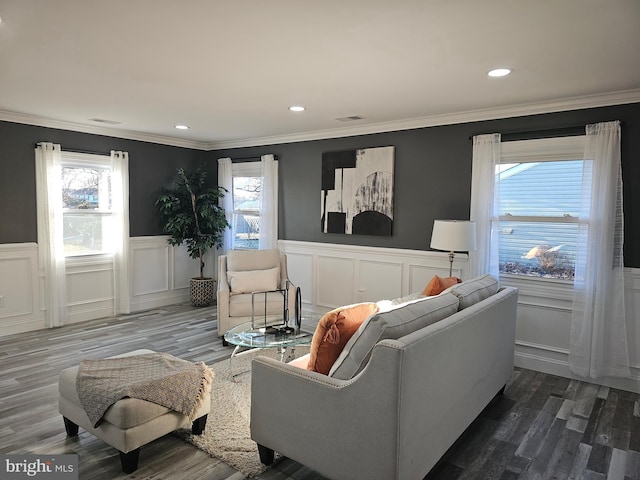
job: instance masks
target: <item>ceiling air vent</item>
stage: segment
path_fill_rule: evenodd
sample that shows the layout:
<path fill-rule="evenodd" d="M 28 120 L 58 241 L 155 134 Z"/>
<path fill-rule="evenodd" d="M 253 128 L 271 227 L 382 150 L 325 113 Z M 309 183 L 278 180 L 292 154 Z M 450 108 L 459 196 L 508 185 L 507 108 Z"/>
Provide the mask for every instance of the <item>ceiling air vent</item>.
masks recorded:
<path fill-rule="evenodd" d="M 365 118 L 364 116 L 358 115 L 351 115 L 353 116 L 349 116 L 337 118 L 335 119 L 342 122 L 347 122 L 361 120 Z"/>
<path fill-rule="evenodd" d="M 89 119 L 89 120 L 94 122 L 112 125 L 117 125 L 122 123 L 123 122 L 110 120 L 97 118 L 91 118 L 93 119 Z"/>

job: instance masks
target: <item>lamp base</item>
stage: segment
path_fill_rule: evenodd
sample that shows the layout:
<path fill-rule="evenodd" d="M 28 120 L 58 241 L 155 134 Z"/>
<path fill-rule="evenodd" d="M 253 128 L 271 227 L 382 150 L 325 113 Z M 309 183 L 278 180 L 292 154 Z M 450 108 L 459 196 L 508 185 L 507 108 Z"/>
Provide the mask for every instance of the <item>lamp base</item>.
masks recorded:
<path fill-rule="evenodd" d="M 452 277 L 452 268 L 455 254 L 452 250 L 449 254 L 450 269 L 449 276 L 450 277 Z"/>

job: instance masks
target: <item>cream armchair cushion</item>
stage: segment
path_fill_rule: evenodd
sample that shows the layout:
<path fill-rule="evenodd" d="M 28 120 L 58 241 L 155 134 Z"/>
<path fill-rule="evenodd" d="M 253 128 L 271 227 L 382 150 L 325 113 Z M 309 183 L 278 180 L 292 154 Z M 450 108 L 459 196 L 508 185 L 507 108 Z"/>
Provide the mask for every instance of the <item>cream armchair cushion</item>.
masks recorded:
<path fill-rule="evenodd" d="M 286 255 L 282 254 L 278 248 L 269 250 L 229 250 L 226 255 L 221 255 L 218 260 L 218 281 L 217 296 L 218 318 L 218 335 L 222 336 L 230 329 L 242 323 L 251 321 L 252 309 L 252 291 L 268 291 L 278 289 L 287 289 L 287 304 L 283 292 L 271 292 L 266 294 L 256 294 L 254 298 L 254 312 L 257 321 L 273 324 L 283 321 L 284 311 L 288 310 L 290 322 L 294 321 L 295 304 L 296 298 L 295 292 L 296 288 L 288 279 Z"/>

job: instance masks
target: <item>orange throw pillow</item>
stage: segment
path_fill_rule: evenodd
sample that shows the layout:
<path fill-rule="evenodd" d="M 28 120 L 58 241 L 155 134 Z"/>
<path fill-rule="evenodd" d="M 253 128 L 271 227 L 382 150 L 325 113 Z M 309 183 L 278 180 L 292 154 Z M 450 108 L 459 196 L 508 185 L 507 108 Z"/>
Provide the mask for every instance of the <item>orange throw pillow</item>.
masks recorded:
<path fill-rule="evenodd" d="M 426 296 L 432 296 L 437 295 L 449 287 L 462 282 L 461 278 L 453 277 L 448 277 L 442 278 L 436 275 L 430 280 L 430 281 L 425 288 L 422 293 Z"/>
<path fill-rule="evenodd" d="M 320 319 L 313 336 L 310 351 L 310 355 L 307 370 L 315 371 L 327 375 L 346 344 L 362 323 L 372 314 L 377 312 L 379 307 L 374 303 L 364 303 L 346 307 L 341 307 L 328 312 Z"/>

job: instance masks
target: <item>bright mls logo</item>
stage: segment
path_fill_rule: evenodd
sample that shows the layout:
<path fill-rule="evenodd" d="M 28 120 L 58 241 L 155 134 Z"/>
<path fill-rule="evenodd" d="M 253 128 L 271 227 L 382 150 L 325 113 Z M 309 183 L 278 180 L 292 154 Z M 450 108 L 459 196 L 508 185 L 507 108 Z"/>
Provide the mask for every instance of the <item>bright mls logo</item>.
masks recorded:
<path fill-rule="evenodd" d="M 73 455 L 66 454 L 62 455 L 4 455 L 1 457 L 2 461 L 0 468 L 0 478 L 9 480 L 28 479 L 67 480 L 78 480 L 78 455 Z"/>

